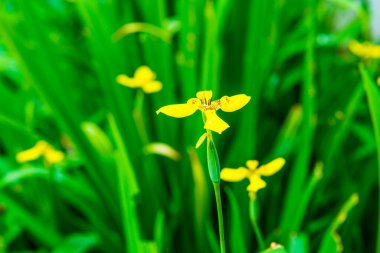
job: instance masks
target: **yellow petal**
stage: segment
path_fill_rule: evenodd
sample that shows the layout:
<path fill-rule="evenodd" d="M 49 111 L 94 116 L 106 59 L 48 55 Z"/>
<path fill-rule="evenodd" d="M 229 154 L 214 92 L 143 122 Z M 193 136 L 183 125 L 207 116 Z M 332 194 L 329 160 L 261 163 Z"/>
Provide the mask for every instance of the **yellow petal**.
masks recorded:
<path fill-rule="evenodd" d="M 46 161 L 50 164 L 53 164 L 61 162 L 64 158 L 64 153 L 60 151 L 55 150 L 51 148 L 49 148 L 45 153 L 45 157 Z"/>
<path fill-rule="evenodd" d="M 162 88 L 162 83 L 159 81 L 153 81 L 149 82 L 143 85 L 142 88 L 145 93 L 154 93 L 160 91 Z"/>
<path fill-rule="evenodd" d="M 212 96 L 212 91 L 199 91 L 201 92 L 197 92 L 196 97 L 201 100 L 204 101 L 209 102 L 211 100 Z"/>
<path fill-rule="evenodd" d="M 246 163 L 247 167 L 252 171 L 254 171 L 257 167 L 259 163 L 257 160 L 248 160 Z"/>
<path fill-rule="evenodd" d="M 205 111 L 204 112 L 206 117 L 206 121 L 204 127 L 206 129 L 214 131 L 220 134 L 230 126 L 227 123 L 217 116 L 215 111 L 213 110 L 207 110 Z"/>
<path fill-rule="evenodd" d="M 357 41 L 354 40 L 349 43 L 348 47 L 353 54 L 360 56 L 362 52 L 362 48 L 363 48 L 361 44 Z"/>
<path fill-rule="evenodd" d="M 266 182 L 261 179 L 259 175 L 255 174 L 254 174 L 249 177 L 250 183 L 248 187 L 247 188 L 248 191 L 252 192 L 256 192 L 261 189 L 266 187 Z"/>
<path fill-rule="evenodd" d="M 120 84 L 124 86 L 126 86 L 132 88 L 140 87 L 141 85 L 136 79 L 128 77 L 127 75 L 121 74 L 116 77 L 116 81 Z"/>
<path fill-rule="evenodd" d="M 196 147 L 196 149 L 200 147 L 203 143 L 206 137 L 207 137 L 207 133 L 202 134 L 201 136 L 198 140 L 195 147 Z"/>
<path fill-rule="evenodd" d="M 380 46 L 369 42 L 367 42 L 363 44 L 364 50 L 364 57 L 369 58 L 380 58 Z"/>
<path fill-rule="evenodd" d="M 248 177 L 250 171 L 245 168 L 242 167 L 237 169 L 227 168 L 223 168 L 220 175 L 222 180 L 230 182 L 237 182 L 242 180 Z"/>
<path fill-rule="evenodd" d="M 369 42 L 360 43 L 356 41 L 352 41 L 349 45 L 349 48 L 352 53 L 360 57 L 365 58 L 380 58 L 380 46 L 378 45 L 373 44 Z"/>
<path fill-rule="evenodd" d="M 244 94 L 238 94 L 240 95 L 236 95 L 229 97 L 230 96 L 225 96 L 220 99 L 220 109 L 226 112 L 232 112 L 240 109 L 243 107 L 250 101 L 251 97 Z"/>
<path fill-rule="evenodd" d="M 21 163 L 30 161 L 35 160 L 42 156 L 49 144 L 47 142 L 43 141 L 38 141 L 35 146 L 27 150 L 17 153 L 16 158 L 17 162 Z"/>
<path fill-rule="evenodd" d="M 193 114 L 197 109 L 197 107 L 187 103 L 185 104 L 177 104 L 165 106 L 156 111 L 157 114 L 162 113 L 163 113 L 169 116 L 177 118 L 181 118 L 189 116 Z"/>
<path fill-rule="evenodd" d="M 149 67 L 145 66 L 141 66 L 135 71 L 134 78 L 135 80 L 142 85 L 148 82 L 153 81 L 156 77 L 156 75 Z"/>
<path fill-rule="evenodd" d="M 261 166 L 257 171 L 258 174 L 261 175 L 266 176 L 270 176 L 274 174 L 280 170 L 284 165 L 285 163 L 285 159 L 283 158 L 277 158 L 272 161 L 266 164 Z"/>
<path fill-rule="evenodd" d="M 195 107 L 199 108 L 201 105 L 201 101 L 199 99 L 195 98 L 192 98 L 188 100 L 187 103 L 188 104 Z"/>

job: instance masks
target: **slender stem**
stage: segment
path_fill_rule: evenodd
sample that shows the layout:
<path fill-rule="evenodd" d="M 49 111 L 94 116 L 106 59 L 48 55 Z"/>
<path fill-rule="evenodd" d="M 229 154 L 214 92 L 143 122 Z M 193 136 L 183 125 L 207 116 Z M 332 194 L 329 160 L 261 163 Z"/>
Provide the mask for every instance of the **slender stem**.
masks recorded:
<path fill-rule="evenodd" d="M 58 231 L 57 215 L 58 205 L 57 207 L 58 201 L 57 190 L 55 185 L 54 174 L 55 173 L 54 169 L 56 168 L 45 159 L 43 159 L 44 168 L 48 170 L 48 176 L 49 192 L 47 192 L 48 196 L 50 200 L 50 204 L 49 208 L 51 221 L 52 227 Z"/>
<path fill-rule="evenodd" d="M 249 214 L 250 218 L 255 234 L 256 235 L 260 250 L 264 250 L 265 249 L 265 245 L 262 234 L 257 222 L 255 213 L 255 199 L 250 198 Z"/>
<path fill-rule="evenodd" d="M 225 245 L 224 231 L 223 216 L 222 206 L 220 192 L 220 183 L 213 183 L 215 194 L 217 206 L 218 221 L 219 229 L 220 245 L 221 253 L 225 253 L 226 252 Z"/>
<path fill-rule="evenodd" d="M 148 135 L 143 116 L 144 92 L 140 90 L 138 90 L 137 93 L 134 107 L 133 112 L 133 117 L 135 121 L 136 126 L 141 139 L 144 145 L 147 144 L 148 144 L 149 140 Z"/>

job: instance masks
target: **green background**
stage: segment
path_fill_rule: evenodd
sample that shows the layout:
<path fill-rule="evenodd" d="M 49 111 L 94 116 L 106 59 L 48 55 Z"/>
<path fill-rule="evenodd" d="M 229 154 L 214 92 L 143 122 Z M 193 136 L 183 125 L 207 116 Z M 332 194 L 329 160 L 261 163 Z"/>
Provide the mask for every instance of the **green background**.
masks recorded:
<path fill-rule="evenodd" d="M 375 252 L 378 235 L 378 172 L 380 164 L 380 90 L 375 81 L 380 74 L 377 59 L 361 59 L 348 51 L 348 43 L 352 40 L 377 42 L 370 29 L 370 6 L 367 1 L 331 0 L 217 0 L 138 0 L 0 0 L 0 249 L 5 252 L 219 252 L 218 231 L 215 201 L 207 169 L 205 144 L 195 151 L 194 145 L 203 132 L 201 112 L 180 120 L 154 113 L 162 106 L 185 102 L 201 90 L 212 90 L 214 100 L 226 95 L 247 94 L 253 98 L 242 110 L 231 113 L 217 112 L 230 126 L 222 135 L 214 134 L 221 166 L 236 168 L 244 165 L 247 160 L 256 159 L 264 164 L 278 157 L 285 157 L 286 166 L 273 177 L 264 178 L 268 185 L 258 193 L 259 222 L 267 247 L 272 241 L 281 244 L 291 253 L 313 252 L 324 253 L 338 252 L 344 246 L 344 252 Z M 221 183 L 227 252 L 257 252 L 258 245 L 249 221 L 247 180 L 239 183 Z M 148 94 L 116 84 L 115 78 L 119 74 L 132 75 L 140 65 L 150 66 L 164 86 L 159 93 Z M 19 165 L 15 159 L 17 153 L 32 147 L 39 140 L 44 140 L 65 153 L 65 161 L 51 166 L 44 166 L 43 158 Z M 159 150 L 146 148 L 149 143 L 166 143 L 179 152 L 181 159 L 176 160 L 157 154 Z M 146 128 L 146 137 L 140 132 Z"/>

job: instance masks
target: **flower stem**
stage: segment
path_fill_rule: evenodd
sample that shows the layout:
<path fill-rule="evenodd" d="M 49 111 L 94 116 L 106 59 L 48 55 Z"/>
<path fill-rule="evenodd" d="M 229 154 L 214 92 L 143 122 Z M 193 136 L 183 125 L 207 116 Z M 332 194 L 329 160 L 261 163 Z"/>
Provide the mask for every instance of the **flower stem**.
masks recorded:
<path fill-rule="evenodd" d="M 265 245 L 262 234 L 257 222 L 256 215 L 255 199 L 252 199 L 251 197 L 250 201 L 249 210 L 249 214 L 252 226 L 256 236 L 259 246 L 260 250 L 264 250 L 265 249 Z"/>
<path fill-rule="evenodd" d="M 223 217 L 223 213 L 220 192 L 220 164 L 218 155 L 217 150 L 212 138 L 212 134 L 210 130 L 207 130 L 207 161 L 210 178 L 213 184 L 217 206 L 218 222 L 219 227 L 220 247 L 221 253 L 226 253 L 225 246 L 224 230 Z M 205 116 L 206 115 L 202 114 L 204 122 L 206 122 Z"/>
<path fill-rule="evenodd" d="M 223 215 L 222 206 L 220 192 L 220 183 L 213 183 L 216 200 L 217 206 L 218 221 L 219 229 L 220 245 L 221 253 L 226 253 L 225 246 L 224 230 Z"/>
<path fill-rule="evenodd" d="M 148 144 L 149 140 L 148 135 L 143 116 L 144 92 L 140 90 L 138 90 L 133 111 L 133 117 L 135 121 L 135 123 L 137 127 L 138 133 L 144 145 Z"/>

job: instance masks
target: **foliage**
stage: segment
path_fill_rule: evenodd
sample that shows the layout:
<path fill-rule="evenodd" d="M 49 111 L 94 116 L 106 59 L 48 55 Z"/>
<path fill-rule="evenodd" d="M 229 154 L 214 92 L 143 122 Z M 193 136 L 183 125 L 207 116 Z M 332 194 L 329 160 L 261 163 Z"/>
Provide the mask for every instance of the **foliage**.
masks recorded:
<path fill-rule="evenodd" d="M 179 120 L 156 114 L 156 110 L 165 105 L 183 103 L 202 90 L 212 90 L 215 98 L 245 93 L 253 98 L 245 107 L 234 113 L 219 113 L 230 126 L 222 135 L 214 133 L 214 140 L 222 167 L 238 168 L 248 160 L 258 160 L 263 164 L 283 156 L 287 162 L 280 172 L 266 179 L 267 187 L 257 193 L 257 220 L 267 247 L 274 241 L 285 247 L 264 252 L 337 252 L 343 248 L 347 252 L 375 252 L 378 230 L 378 173 L 380 169 L 379 88 L 375 83 L 380 73 L 377 59 L 361 59 L 348 51 L 348 43 L 353 40 L 374 42 L 369 29 L 369 3 L 346 0 L 257 0 L 249 1 L 215 0 L 141 1 L 117 0 L 0 0 L 0 171 L 0 252 L 219 252 L 216 206 L 207 170 L 206 144 L 195 150 L 195 144 L 204 131 L 200 113 Z M 237 183 L 221 182 L 227 252 L 258 252 L 258 243 L 250 223 L 250 202 L 246 191 L 248 180 Z M 163 86 L 161 91 L 150 94 L 117 83 L 118 75 L 132 77 L 139 66 L 149 66 Z M 64 152 L 63 162 L 48 164 L 41 158 L 23 163 L 16 162 L 18 152 L 30 149 L 41 139 L 57 150 Z"/>

